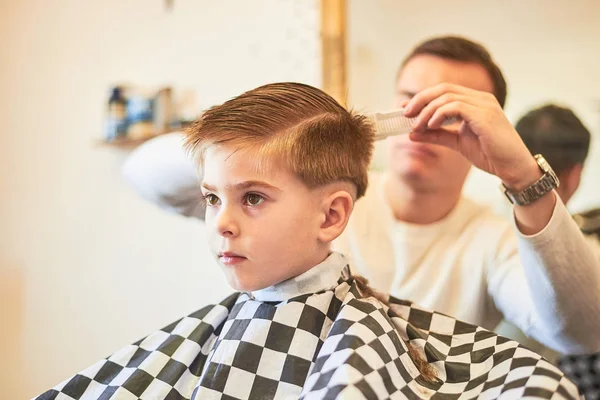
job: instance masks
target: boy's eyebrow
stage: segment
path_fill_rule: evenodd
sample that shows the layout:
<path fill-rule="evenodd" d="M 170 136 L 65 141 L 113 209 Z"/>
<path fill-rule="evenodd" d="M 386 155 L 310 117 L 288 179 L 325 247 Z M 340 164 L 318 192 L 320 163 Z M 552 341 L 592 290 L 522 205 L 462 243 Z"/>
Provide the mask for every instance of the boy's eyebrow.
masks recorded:
<path fill-rule="evenodd" d="M 252 187 L 260 187 L 276 191 L 283 191 L 276 187 L 265 182 L 252 180 L 253 181 L 245 181 L 231 185 L 226 185 L 226 189 L 231 190 L 231 189 L 238 190 L 248 189 Z M 203 182 L 202 187 L 210 191 L 216 191 L 215 187 Z"/>

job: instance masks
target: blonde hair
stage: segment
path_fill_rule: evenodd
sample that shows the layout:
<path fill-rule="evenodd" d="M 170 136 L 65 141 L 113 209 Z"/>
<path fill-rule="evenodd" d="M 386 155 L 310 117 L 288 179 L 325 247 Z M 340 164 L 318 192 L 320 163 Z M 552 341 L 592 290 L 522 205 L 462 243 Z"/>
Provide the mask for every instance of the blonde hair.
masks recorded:
<path fill-rule="evenodd" d="M 331 97 L 319 89 L 300 83 L 285 82 L 265 85 L 249 91 L 208 110 L 187 131 L 186 148 L 192 152 L 198 165 L 202 166 L 205 151 L 208 147 L 226 145 L 237 149 L 252 148 L 258 151 L 257 161 L 276 159 L 297 176 L 309 187 L 316 187 L 338 181 L 347 181 L 356 185 L 356 199 L 364 195 L 368 184 L 368 170 L 374 147 L 374 130 L 366 117 L 346 110 Z"/>

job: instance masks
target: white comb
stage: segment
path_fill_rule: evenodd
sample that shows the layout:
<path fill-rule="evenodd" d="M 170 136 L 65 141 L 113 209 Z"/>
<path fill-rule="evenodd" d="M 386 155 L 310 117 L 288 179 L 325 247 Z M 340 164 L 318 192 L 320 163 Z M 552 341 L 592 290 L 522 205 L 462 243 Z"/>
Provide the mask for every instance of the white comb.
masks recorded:
<path fill-rule="evenodd" d="M 404 116 L 404 109 L 398 109 L 388 112 L 374 113 L 369 116 L 373 123 L 376 131 L 375 134 L 375 140 L 381 140 L 391 136 L 406 134 L 410 133 L 416 121 L 416 118 L 409 118 Z M 442 126 L 452 125 L 460 120 L 456 117 L 448 118 L 442 123 Z"/>

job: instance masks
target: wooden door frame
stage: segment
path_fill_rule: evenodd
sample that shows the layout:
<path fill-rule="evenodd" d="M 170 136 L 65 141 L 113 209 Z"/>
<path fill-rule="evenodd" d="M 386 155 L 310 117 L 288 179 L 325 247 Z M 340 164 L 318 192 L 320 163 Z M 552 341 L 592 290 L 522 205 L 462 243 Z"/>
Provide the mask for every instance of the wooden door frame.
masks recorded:
<path fill-rule="evenodd" d="M 347 63 L 346 59 L 347 53 L 347 0 L 321 0 L 321 30 L 322 74 L 322 87 L 324 91 L 332 96 L 342 105 L 346 106 L 348 93 L 347 80 Z"/>

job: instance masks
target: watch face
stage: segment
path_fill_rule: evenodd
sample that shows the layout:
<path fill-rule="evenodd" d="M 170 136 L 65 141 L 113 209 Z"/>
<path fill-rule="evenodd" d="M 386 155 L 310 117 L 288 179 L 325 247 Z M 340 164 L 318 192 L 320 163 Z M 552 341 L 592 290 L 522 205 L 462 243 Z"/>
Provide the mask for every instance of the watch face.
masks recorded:
<path fill-rule="evenodd" d="M 546 173 L 547 172 L 552 171 L 552 169 L 548 162 L 545 159 L 541 154 L 537 154 L 539 155 L 534 156 L 539 166 L 542 170 L 542 171 Z"/>
<path fill-rule="evenodd" d="M 557 176 L 550 165 L 541 154 L 536 154 L 534 157 L 536 160 L 541 170 L 552 180 L 554 187 L 559 187 L 560 183 L 560 182 Z"/>

